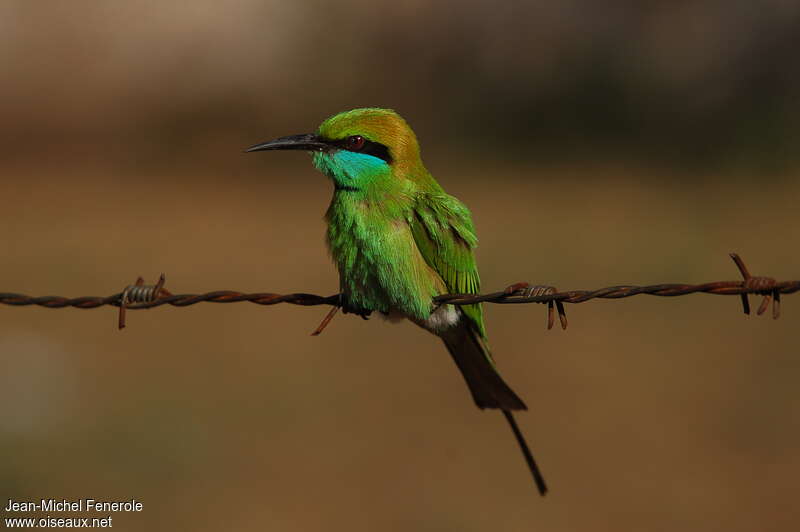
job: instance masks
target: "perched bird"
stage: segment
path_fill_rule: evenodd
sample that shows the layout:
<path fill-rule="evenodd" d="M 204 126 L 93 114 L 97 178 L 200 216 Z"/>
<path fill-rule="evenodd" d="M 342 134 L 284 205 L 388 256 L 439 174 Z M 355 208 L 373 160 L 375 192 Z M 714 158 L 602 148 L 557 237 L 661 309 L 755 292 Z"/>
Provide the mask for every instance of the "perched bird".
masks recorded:
<path fill-rule="evenodd" d="M 478 408 L 500 409 L 511 427 L 541 494 L 547 491 L 545 482 L 512 414 L 513 410 L 527 410 L 526 406 L 499 375 L 489 349 L 480 305 L 437 305 L 432 298 L 445 293 L 479 293 L 480 282 L 474 254 L 477 239 L 470 213 L 463 203 L 446 193 L 423 165 L 416 136 L 405 120 L 392 110 L 376 108 L 361 108 L 334 115 L 323 122 L 316 133 L 287 136 L 253 146 L 245 151 L 278 150 L 305 150 L 313 153 L 313 165 L 333 181 L 334 194 L 326 215 L 328 245 L 339 272 L 342 309 L 365 316 L 377 311 L 390 318 L 406 318 L 442 339 L 463 376 Z"/>

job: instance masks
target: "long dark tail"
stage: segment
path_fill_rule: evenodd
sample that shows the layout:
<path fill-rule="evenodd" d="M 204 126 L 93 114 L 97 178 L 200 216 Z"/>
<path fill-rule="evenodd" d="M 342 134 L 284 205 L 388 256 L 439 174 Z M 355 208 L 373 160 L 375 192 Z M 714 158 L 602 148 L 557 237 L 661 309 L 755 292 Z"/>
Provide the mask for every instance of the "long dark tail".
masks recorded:
<path fill-rule="evenodd" d="M 523 454 L 530 471 L 533 477 L 540 495 L 544 496 L 547 493 L 548 489 L 543 476 L 522 433 L 517 425 L 512 413 L 507 410 L 502 410 L 503 413 L 513 432 Z"/>
<path fill-rule="evenodd" d="M 458 325 L 444 332 L 441 337 L 468 385 L 476 405 L 480 408 L 496 408 L 502 411 L 513 432 L 541 495 L 546 495 L 547 486 L 527 443 L 516 423 L 511 410 L 527 410 L 526 405 L 503 380 L 492 363 L 488 349 L 467 321 L 462 319 Z"/>

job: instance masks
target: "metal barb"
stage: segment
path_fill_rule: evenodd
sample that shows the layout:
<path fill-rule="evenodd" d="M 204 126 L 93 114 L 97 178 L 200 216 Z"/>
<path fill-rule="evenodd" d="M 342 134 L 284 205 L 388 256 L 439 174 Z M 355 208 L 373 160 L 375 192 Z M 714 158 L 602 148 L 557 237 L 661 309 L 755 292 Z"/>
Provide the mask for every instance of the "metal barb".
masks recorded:
<path fill-rule="evenodd" d="M 745 264 L 743 262 L 739 255 L 735 253 L 730 253 L 729 255 L 733 260 L 739 269 L 745 283 L 750 277 L 750 275 Z M 742 293 L 740 295 L 743 308 L 743 312 L 746 316 L 750 314 L 750 308 L 748 294 Z"/>
<path fill-rule="evenodd" d="M 561 325 L 563 330 L 567 330 L 568 323 L 565 311 L 563 304 L 560 300 L 556 300 L 556 305 L 558 312 Z"/>
<path fill-rule="evenodd" d="M 751 293 L 756 293 L 764 296 L 756 312 L 757 315 L 762 315 L 768 307 L 771 300 L 773 303 L 772 319 L 777 319 L 780 315 L 780 291 L 774 278 L 768 277 L 764 277 L 752 276 L 740 256 L 735 253 L 729 253 L 731 257 L 740 271 L 743 278 L 742 284 L 742 288 L 746 289 Z M 750 306 L 747 292 L 740 293 L 744 314 L 750 315 Z"/>
<path fill-rule="evenodd" d="M 162 273 L 159 278 L 158 282 L 154 285 L 144 285 L 144 280 L 140 275 L 133 285 L 128 285 L 121 294 L 119 301 L 119 306 L 118 329 L 123 329 L 126 325 L 126 310 L 129 308 L 141 308 L 139 304 L 145 304 L 154 302 L 163 296 L 171 296 L 172 294 L 164 288 L 166 274 Z"/>
<path fill-rule="evenodd" d="M 756 314 L 760 316 L 761 315 L 765 312 L 769 304 L 771 297 L 770 295 L 765 295 L 758 309 Z"/>
<path fill-rule="evenodd" d="M 316 336 L 320 335 L 330 322 L 339 310 L 339 306 L 333 306 L 319 325 L 311 334 L 311 336 Z"/>
<path fill-rule="evenodd" d="M 520 296 L 525 298 L 546 296 L 558 294 L 558 290 L 554 286 L 544 285 L 531 285 L 526 282 L 519 282 L 508 286 L 503 292 L 506 296 Z M 559 300 L 550 299 L 541 301 L 539 303 L 547 303 L 547 329 L 551 330 L 554 324 L 554 304 L 558 311 L 559 319 L 563 330 L 566 330 L 568 324 L 563 303 Z"/>

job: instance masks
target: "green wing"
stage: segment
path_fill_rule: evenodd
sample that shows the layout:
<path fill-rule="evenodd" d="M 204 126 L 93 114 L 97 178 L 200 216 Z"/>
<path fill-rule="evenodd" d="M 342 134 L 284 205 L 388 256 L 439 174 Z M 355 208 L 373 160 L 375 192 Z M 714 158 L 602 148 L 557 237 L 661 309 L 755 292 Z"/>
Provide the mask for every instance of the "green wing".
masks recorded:
<path fill-rule="evenodd" d="M 436 194 L 423 194 L 418 198 L 409 221 L 416 244 L 427 264 L 437 272 L 451 293 L 462 293 L 477 294 L 480 290 L 480 281 L 473 250 L 477 245 L 477 239 L 469 211 L 458 199 L 443 193 Z M 465 305 L 460 307 L 481 338 L 485 339 L 485 334 L 481 306 L 477 305 Z"/>

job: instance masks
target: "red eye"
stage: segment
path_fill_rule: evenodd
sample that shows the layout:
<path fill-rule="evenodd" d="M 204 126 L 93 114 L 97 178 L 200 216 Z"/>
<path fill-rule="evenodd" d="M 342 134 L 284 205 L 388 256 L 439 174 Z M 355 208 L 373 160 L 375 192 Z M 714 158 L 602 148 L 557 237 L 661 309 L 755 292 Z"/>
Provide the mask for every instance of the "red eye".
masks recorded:
<path fill-rule="evenodd" d="M 366 141 L 362 136 L 358 135 L 354 135 L 347 138 L 347 149 L 351 151 L 357 151 L 361 150 L 364 146 Z"/>

